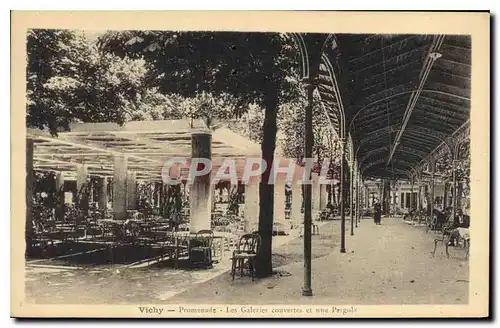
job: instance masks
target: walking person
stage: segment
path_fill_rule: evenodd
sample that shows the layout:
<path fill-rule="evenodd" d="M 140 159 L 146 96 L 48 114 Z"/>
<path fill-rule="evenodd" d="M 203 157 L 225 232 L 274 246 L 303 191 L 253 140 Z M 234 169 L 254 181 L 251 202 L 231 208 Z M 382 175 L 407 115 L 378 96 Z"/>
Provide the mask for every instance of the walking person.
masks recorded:
<path fill-rule="evenodd" d="M 381 205 L 378 203 L 377 202 L 374 206 L 374 221 L 376 225 L 380 225 L 381 221 Z"/>

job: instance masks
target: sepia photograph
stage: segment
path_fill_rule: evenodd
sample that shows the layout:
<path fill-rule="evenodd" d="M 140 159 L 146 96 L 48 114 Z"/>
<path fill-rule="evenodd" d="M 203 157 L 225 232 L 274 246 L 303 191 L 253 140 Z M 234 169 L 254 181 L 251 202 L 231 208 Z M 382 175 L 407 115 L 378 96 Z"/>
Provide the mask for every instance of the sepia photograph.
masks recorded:
<path fill-rule="evenodd" d="M 12 17 L 12 182 L 12 264 L 11 316 L 18 317 L 116 317 L 163 318 L 244 317 L 251 318 L 448 317 L 488 317 L 489 286 L 489 13 L 190 12 L 121 13 L 85 12 L 13 12 Z"/>

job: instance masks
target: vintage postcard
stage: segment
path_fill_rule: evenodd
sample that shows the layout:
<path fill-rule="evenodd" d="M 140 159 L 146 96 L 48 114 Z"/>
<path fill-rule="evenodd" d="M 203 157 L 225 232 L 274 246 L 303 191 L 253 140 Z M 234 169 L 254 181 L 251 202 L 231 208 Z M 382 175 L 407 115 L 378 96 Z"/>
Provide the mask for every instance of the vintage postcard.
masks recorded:
<path fill-rule="evenodd" d="M 490 18 L 487 12 L 173 12 L 60 12 L 12 12 L 12 209 L 11 316 L 16 317 L 218 318 L 296 318 L 489 317 L 489 208 Z"/>

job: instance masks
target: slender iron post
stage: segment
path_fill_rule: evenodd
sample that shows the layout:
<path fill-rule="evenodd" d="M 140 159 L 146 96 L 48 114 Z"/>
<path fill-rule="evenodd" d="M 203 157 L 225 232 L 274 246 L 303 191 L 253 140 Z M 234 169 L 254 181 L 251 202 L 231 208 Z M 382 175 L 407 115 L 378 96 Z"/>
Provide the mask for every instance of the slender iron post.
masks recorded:
<path fill-rule="evenodd" d="M 344 209 L 345 203 L 345 165 L 345 143 L 346 143 L 345 139 L 341 139 L 341 153 L 340 176 L 340 204 L 341 226 L 341 244 L 340 253 L 346 253 L 345 244 L 345 207 Z"/>
<path fill-rule="evenodd" d="M 456 174 L 457 160 L 455 159 L 453 159 L 452 164 L 452 220 L 454 220 L 456 215 L 457 193 L 456 178 Z"/>
<path fill-rule="evenodd" d="M 430 208 L 430 216 L 432 219 L 434 207 L 435 200 L 434 202 L 435 194 L 435 183 L 434 179 L 435 179 L 434 175 L 435 171 L 435 159 L 436 158 L 432 157 L 430 162 L 431 176 L 431 187 L 430 194 L 431 192 Z"/>
<path fill-rule="evenodd" d="M 25 229 L 25 241 L 26 243 L 25 256 L 29 256 L 33 255 L 33 241 L 34 237 L 33 214 L 33 203 L 34 181 L 35 179 L 33 171 L 33 162 L 34 144 L 33 139 L 27 137 L 26 142 L 26 167 L 25 165 L 26 173 L 26 189 L 25 196 L 26 206 Z"/>
<path fill-rule="evenodd" d="M 350 233 L 352 237 L 354 234 L 354 185 L 354 181 L 353 183 L 354 175 L 354 164 L 352 160 L 351 159 L 350 172 L 350 178 L 349 182 L 350 186 L 350 191 L 349 195 L 350 201 L 350 221 L 351 231 Z"/>
<path fill-rule="evenodd" d="M 410 211 L 413 210 L 414 197 L 413 193 L 414 181 L 414 177 L 411 178 L 410 191 L 410 207 L 409 205 Z"/>
<path fill-rule="evenodd" d="M 302 292 L 302 296 L 312 296 L 313 294 L 311 286 L 311 261 L 312 253 L 311 236 L 312 214 L 312 184 L 305 184 L 304 187 L 304 284 Z M 305 109 L 305 149 L 304 151 L 306 159 L 312 158 L 313 138 L 312 116 L 313 106 L 313 97 L 314 85 L 308 80 L 306 85 L 307 97 L 307 105 Z M 312 179 L 310 176 L 308 180 Z"/>
<path fill-rule="evenodd" d="M 360 212 L 359 214 L 360 208 L 360 202 L 359 183 L 359 170 L 357 170 L 356 173 L 356 228 L 358 228 L 358 224 L 360 221 Z"/>

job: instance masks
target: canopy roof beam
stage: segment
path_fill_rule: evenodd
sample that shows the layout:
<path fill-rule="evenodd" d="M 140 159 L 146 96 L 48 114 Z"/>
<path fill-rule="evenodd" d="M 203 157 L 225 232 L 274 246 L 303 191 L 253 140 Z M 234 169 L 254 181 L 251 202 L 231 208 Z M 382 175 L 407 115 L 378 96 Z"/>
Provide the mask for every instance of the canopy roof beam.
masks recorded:
<path fill-rule="evenodd" d="M 411 116 L 411 114 L 416 104 L 431 70 L 434 63 L 437 59 L 441 57 L 441 54 L 438 52 L 443 41 L 444 37 L 443 35 L 437 35 L 434 39 L 427 58 L 422 69 L 419 86 L 416 92 L 411 94 L 407 107 L 403 116 L 402 126 L 393 143 L 386 165 L 389 165 L 393 157 L 394 153 L 400 142 L 402 136 Z"/>

